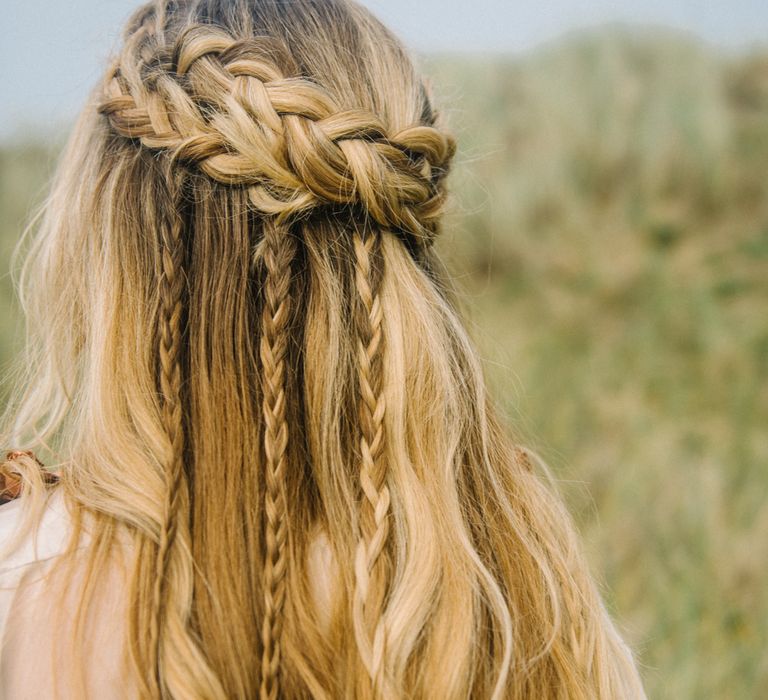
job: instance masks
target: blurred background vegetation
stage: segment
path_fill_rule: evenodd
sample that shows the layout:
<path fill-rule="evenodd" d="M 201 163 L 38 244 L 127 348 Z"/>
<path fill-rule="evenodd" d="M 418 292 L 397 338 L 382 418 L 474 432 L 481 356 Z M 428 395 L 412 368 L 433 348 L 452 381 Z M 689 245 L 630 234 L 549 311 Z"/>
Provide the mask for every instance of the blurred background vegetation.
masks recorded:
<path fill-rule="evenodd" d="M 459 138 L 460 150 L 452 179 L 453 205 L 440 247 L 456 275 L 471 330 L 482 351 L 493 388 L 515 432 L 553 467 L 585 539 L 587 550 L 614 614 L 639 654 L 651 698 L 768 698 L 768 322 L 768 52 L 724 53 L 685 34 L 612 26 L 565 36 L 530 53 L 513 56 L 429 55 L 424 62 L 447 120 Z M 22 329 L 8 269 L 10 253 L 36 204 L 43 199 L 59 147 L 28 133 L 0 146 L 0 252 L 4 266 L 0 284 L 0 360 L 6 368 L 18 347 Z"/>

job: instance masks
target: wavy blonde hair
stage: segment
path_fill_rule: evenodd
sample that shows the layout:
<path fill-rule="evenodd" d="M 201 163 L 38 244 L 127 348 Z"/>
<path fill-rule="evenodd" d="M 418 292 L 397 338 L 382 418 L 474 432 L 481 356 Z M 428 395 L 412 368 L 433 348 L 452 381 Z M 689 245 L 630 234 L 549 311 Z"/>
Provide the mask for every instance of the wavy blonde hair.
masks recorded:
<path fill-rule="evenodd" d="M 346 0 L 162 0 L 141 7 L 127 23 L 121 49 L 82 114 L 70 139 L 31 246 L 20 286 L 30 326 L 28 372 L 9 415 L 8 442 L 47 452 L 61 470 L 61 487 L 76 516 L 72 544 L 90 517 L 91 551 L 79 608 L 85 611 L 112 549 L 122 539 L 131 551 L 127 650 L 143 698 L 642 698 L 634 660 L 611 622 L 583 561 L 569 518 L 535 455 L 515 445 L 494 415 L 479 365 L 432 244 L 439 232 L 454 141 L 441 124 L 428 90 L 400 43 L 364 8 Z M 29 500 L 45 488 L 30 459 L 19 459 Z"/>

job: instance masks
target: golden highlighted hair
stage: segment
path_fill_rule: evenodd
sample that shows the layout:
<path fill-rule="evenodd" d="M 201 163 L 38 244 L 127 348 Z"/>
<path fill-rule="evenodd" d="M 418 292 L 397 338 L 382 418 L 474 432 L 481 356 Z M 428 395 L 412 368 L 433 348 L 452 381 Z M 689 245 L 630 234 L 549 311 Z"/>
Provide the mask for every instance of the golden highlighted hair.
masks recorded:
<path fill-rule="evenodd" d="M 442 125 L 426 87 L 399 42 L 366 9 L 346 0 L 159 0 L 138 9 L 126 27 L 122 47 L 71 135 L 24 268 L 22 294 L 30 325 L 28 373 L 8 418 L 8 445 L 46 451 L 60 469 L 60 486 L 77 517 L 73 543 L 87 522 L 91 540 L 79 611 L 83 619 L 114 547 L 124 546 L 130 578 L 126 650 L 142 696 L 176 698 L 641 698 L 643 694 L 632 658 L 610 620 L 586 569 L 568 517 L 534 455 L 515 445 L 496 419 L 476 356 L 458 315 L 432 242 L 439 233 L 454 140 Z M 35 498 L 45 487 L 29 476 L 24 498 Z M 31 475 L 34 461 L 25 457 L 17 468 Z"/>

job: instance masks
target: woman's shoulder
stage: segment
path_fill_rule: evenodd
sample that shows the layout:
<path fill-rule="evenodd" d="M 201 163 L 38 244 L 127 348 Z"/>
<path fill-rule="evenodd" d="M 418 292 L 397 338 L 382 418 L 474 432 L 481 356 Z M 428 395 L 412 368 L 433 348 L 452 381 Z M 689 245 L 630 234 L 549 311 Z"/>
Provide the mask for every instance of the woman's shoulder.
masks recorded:
<path fill-rule="evenodd" d="M 72 521 L 66 505 L 62 487 L 55 487 L 44 494 L 42 502 L 38 503 L 24 498 L 16 498 L 0 505 L 0 575 L 18 568 L 57 557 L 66 550 L 72 530 Z"/>
<path fill-rule="evenodd" d="M 75 526 L 72 514 L 77 506 L 69 507 L 66 492 L 62 485 L 57 485 L 43 493 L 44 500 L 37 504 L 31 499 L 18 497 L 0 505 L 0 698 L 27 698 L 70 697 L 79 679 L 71 673 L 76 669 L 68 642 L 75 638 L 79 616 L 79 595 L 89 584 L 89 552 L 87 546 L 91 539 L 87 531 L 81 533 L 72 562 L 75 566 L 57 570 L 56 564 L 67 551 Z M 125 594 L 125 580 L 123 568 L 110 566 L 96 588 L 88 613 L 83 619 L 84 651 L 89 660 L 83 681 L 88 692 L 82 696 L 115 700 L 140 697 L 134 680 L 127 668 L 123 654 L 128 600 Z"/>

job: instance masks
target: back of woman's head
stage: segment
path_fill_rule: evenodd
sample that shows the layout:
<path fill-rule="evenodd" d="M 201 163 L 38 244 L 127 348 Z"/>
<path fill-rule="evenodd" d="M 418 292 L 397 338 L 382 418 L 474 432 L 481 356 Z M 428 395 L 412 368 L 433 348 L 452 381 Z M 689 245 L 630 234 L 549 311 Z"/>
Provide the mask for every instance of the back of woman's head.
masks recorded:
<path fill-rule="evenodd" d="M 132 547 L 128 649 L 145 696 L 182 698 L 319 697 L 331 698 L 632 697 L 642 695 L 630 656 L 612 627 L 578 553 L 567 514 L 493 417 L 477 359 L 451 301 L 432 243 L 438 235 L 454 141 L 441 124 L 428 91 L 397 39 L 363 8 L 346 0 L 184 0 L 149 3 L 130 18 L 119 53 L 85 109 L 66 150 L 22 279 L 31 330 L 30 373 L 15 408 L 12 439 L 30 446 L 53 445 L 66 495 L 92 518 L 93 552 L 88 577 L 95 581 L 107 564 L 102 552 L 122 534 Z"/>

